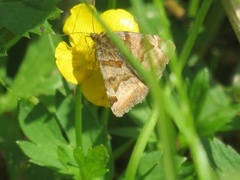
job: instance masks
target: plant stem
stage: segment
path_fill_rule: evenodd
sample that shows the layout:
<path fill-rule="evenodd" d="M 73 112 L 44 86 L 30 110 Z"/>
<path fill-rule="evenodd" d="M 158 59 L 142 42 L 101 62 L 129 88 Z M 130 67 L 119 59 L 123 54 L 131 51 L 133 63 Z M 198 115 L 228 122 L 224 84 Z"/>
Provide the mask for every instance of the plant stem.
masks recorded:
<path fill-rule="evenodd" d="M 240 0 L 230 0 L 232 1 L 226 0 L 222 0 L 223 7 L 224 7 L 228 16 L 230 20 L 230 24 L 231 23 L 234 30 L 239 42 L 240 42 L 240 27 L 239 29 L 240 23 L 239 11 L 240 5 Z"/>
<path fill-rule="evenodd" d="M 190 32 L 187 40 L 181 52 L 179 59 L 179 67 L 181 72 L 186 63 L 192 49 L 195 41 L 196 39 L 204 19 L 208 11 L 210 6 L 213 1 L 211 0 L 204 0 L 200 9 L 197 15 L 192 28 Z"/>
<path fill-rule="evenodd" d="M 146 122 L 146 123 L 143 128 L 142 131 L 139 136 L 135 145 L 131 156 L 127 167 L 125 176 L 125 180 L 130 180 L 135 179 L 135 176 L 138 166 L 139 163 L 149 138 L 151 134 L 152 133 L 158 119 L 159 113 L 157 108 L 154 108 L 152 115 Z"/>
<path fill-rule="evenodd" d="M 164 113 L 163 110 L 165 110 L 163 106 L 161 110 L 159 120 L 158 120 L 156 128 L 158 137 L 158 141 L 160 145 L 160 149 L 162 150 L 163 154 L 162 158 L 162 162 L 164 174 L 165 179 L 169 179 L 174 180 L 178 179 L 177 173 L 176 160 L 176 154 L 175 139 L 174 135 L 175 133 L 173 127 L 173 125 L 170 119 L 166 114 L 166 110 Z M 161 101 L 163 104 L 164 99 L 162 96 L 162 101 Z"/>
<path fill-rule="evenodd" d="M 200 1 L 198 0 L 192 0 L 189 2 L 188 13 L 189 17 L 193 17 L 191 18 L 195 17 L 196 13 L 197 14 Z"/>
<path fill-rule="evenodd" d="M 80 85 L 79 84 L 76 86 L 75 99 L 75 123 L 76 139 L 76 147 L 82 147 L 82 94 Z"/>

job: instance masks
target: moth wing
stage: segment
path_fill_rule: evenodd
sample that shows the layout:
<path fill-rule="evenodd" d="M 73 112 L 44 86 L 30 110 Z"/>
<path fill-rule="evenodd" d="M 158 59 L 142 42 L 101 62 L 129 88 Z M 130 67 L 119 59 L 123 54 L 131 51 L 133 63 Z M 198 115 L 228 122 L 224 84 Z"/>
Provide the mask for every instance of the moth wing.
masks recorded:
<path fill-rule="evenodd" d="M 125 113 L 129 111 L 133 106 L 143 101 L 148 93 L 148 88 L 135 74 L 129 67 L 126 63 L 126 59 L 122 54 L 116 47 L 109 39 L 105 34 L 100 34 L 96 41 L 95 40 L 96 46 L 96 58 L 99 64 L 102 73 L 107 94 L 111 107 L 112 112 L 118 117 L 121 117 Z"/>
<path fill-rule="evenodd" d="M 157 74 L 159 78 L 162 76 L 162 73 L 165 68 L 166 64 L 168 64 L 169 59 L 168 58 L 162 47 L 164 43 L 162 41 L 160 37 L 156 35 L 144 35 L 140 33 L 134 32 L 130 32 L 118 31 L 120 32 L 115 32 L 115 33 L 125 44 L 132 54 L 142 65 L 145 69 L 149 70 L 153 67 Z M 132 68 L 130 64 L 127 64 L 132 70 L 137 76 L 137 72 Z"/>

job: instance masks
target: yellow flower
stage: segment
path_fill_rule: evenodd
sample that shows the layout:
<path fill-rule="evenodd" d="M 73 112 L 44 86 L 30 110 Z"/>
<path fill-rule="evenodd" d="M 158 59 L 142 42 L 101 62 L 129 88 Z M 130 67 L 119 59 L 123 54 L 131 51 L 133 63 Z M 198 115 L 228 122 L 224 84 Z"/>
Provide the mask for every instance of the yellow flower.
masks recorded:
<path fill-rule="evenodd" d="M 109 107 L 109 101 L 108 101 L 104 84 L 102 75 L 99 68 L 98 63 L 95 57 L 94 41 L 90 37 L 90 33 L 99 33 L 104 32 L 103 28 L 100 24 L 94 17 L 92 13 L 89 8 L 90 7 L 94 12 L 96 11 L 95 7 L 89 4 L 89 7 L 85 4 L 81 4 L 74 6 L 71 10 L 71 14 L 65 23 L 63 30 L 69 37 L 70 45 L 64 42 L 60 42 L 56 49 L 55 55 L 56 59 L 56 63 L 59 70 L 66 80 L 74 84 L 81 84 L 83 94 L 88 100 L 96 105 L 101 106 Z M 100 16 L 103 22 L 113 31 L 124 31 L 139 32 L 138 26 L 134 20 L 131 14 L 124 10 L 120 9 L 110 10 L 103 12 Z"/>

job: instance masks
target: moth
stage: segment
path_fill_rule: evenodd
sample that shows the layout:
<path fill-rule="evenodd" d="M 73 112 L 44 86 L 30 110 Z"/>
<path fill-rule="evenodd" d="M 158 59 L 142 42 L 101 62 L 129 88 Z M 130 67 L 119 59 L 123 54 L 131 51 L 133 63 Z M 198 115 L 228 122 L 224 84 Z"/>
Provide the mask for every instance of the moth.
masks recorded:
<path fill-rule="evenodd" d="M 115 116 L 119 117 L 123 116 L 123 114 L 128 112 L 131 108 L 137 104 L 141 103 L 146 97 L 149 90 L 147 86 L 141 79 L 135 70 L 131 66 L 128 62 L 125 57 L 107 35 L 106 33 L 102 33 L 98 34 L 94 33 L 91 33 L 90 36 L 95 43 L 95 57 L 99 64 L 100 69 L 102 73 L 107 95 L 112 111 Z M 162 49 L 162 41 L 160 37 L 155 35 L 144 35 L 140 33 L 134 32 L 121 31 L 113 33 L 121 40 L 130 51 L 135 58 L 140 62 L 142 66 L 148 70 L 153 66 L 159 77 L 160 78 L 165 67 L 169 60 L 165 53 Z"/>

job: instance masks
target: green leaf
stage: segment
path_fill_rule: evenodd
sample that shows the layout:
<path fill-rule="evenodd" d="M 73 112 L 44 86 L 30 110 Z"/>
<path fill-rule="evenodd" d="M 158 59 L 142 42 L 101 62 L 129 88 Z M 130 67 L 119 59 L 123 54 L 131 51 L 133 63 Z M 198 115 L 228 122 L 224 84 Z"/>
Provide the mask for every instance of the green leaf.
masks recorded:
<path fill-rule="evenodd" d="M 56 101 L 56 117 L 57 117 L 60 124 L 66 134 L 67 137 L 70 144 L 75 146 L 76 141 L 76 137 L 74 123 L 74 110 L 73 112 L 74 106 L 74 101 L 72 93 L 67 96 L 62 95 L 58 90 L 55 97 Z"/>
<path fill-rule="evenodd" d="M 132 121 L 140 127 L 141 127 L 145 124 L 147 119 L 148 119 L 151 114 L 152 110 L 150 107 L 150 105 L 146 102 L 148 101 L 143 101 L 142 103 L 135 106 L 128 114 L 130 117 Z"/>
<path fill-rule="evenodd" d="M 56 102 L 57 118 L 59 121 L 56 120 L 55 116 L 51 114 L 45 106 L 41 103 L 34 105 L 30 102 L 25 100 L 21 100 L 19 106 L 19 123 L 24 133 L 31 142 L 19 141 L 18 144 L 25 154 L 30 158 L 33 163 L 43 166 L 46 166 L 57 169 L 59 173 L 73 176 L 78 179 L 79 175 L 79 170 L 73 156 L 73 151 L 75 147 L 74 116 L 74 108 L 72 108 L 73 102 L 73 96 L 71 94 L 66 97 L 57 92 L 56 97 Z M 104 126 L 100 124 L 88 104 L 85 104 L 83 108 L 83 152 L 88 152 L 88 149 L 96 145 L 103 144 L 109 149 L 109 152 L 111 152 L 109 143 L 108 142 L 107 134 Z M 110 170 L 113 166 L 113 159 L 107 165 Z M 101 167 L 100 170 L 95 172 L 98 174 L 104 174 Z M 113 171 L 106 175 L 111 180 Z M 91 155 L 87 158 L 92 158 L 92 151 L 89 151 Z"/>
<path fill-rule="evenodd" d="M 50 169 L 45 168 L 37 165 L 31 164 L 31 166 L 28 166 L 26 170 L 25 171 L 24 175 L 21 175 L 21 177 L 23 177 L 27 180 L 33 179 L 36 180 L 50 179 L 53 180 L 59 180 L 63 177 L 56 175 L 56 173 Z M 20 177 L 18 176 L 16 179 L 17 179 Z"/>
<path fill-rule="evenodd" d="M 42 104 L 34 105 L 27 101 L 21 100 L 19 107 L 19 122 L 22 129 L 24 133 L 28 138 L 32 142 L 22 141 L 18 141 L 19 146 L 26 155 L 30 158 L 32 162 L 41 166 L 45 166 L 50 167 L 56 169 L 59 173 L 74 176 L 79 175 L 77 165 L 74 159 L 73 154 L 74 146 L 68 145 L 64 137 L 63 136 L 62 131 L 53 115 L 50 114 L 46 107 Z"/>
<path fill-rule="evenodd" d="M 0 24 L 0 28 L 4 27 L 11 32 L 15 34 L 21 35 L 24 34 L 34 28 L 39 27 L 39 33 L 41 33 L 41 31 L 40 26 L 45 27 L 46 23 L 46 19 L 52 19 L 52 18 L 57 16 L 60 12 L 55 6 L 55 5 L 58 0 L 41 0 L 43 1 L 35 0 L 21 0 L 19 1 L 5 1 L 0 3 L 0 17 L 1 15 Z"/>
<path fill-rule="evenodd" d="M 237 116 L 233 119 L 234 120 L 228 123 L 223 127 L 222 126 L 221 131 L 231 131 L 240 129 L 240 117 L 238 116 Z"/>
<path fill-rule="evenodd" d="M 9 91 L 0 99 L 1 101 L 0 112 L 9 111 L 17 106 L 17 98 L 27 98 L 34 95 L 38 94 L 45 95 L 54 94 L 56 88 L 61 85 L 61 81 L 60 77 L 58 73 L 54 73 L 56 70 L 56 66 L 54 58 L 54 51 L 50 43 L 50 40 L 48 36 L 43 36 L 30 42 L 27 51 L 15 77 L 12 82 L 9 86 Z M 57 38 L 53 41 L 55 44 L 58 40 Z M 41 53 L 38 51 L 41 50 Z"/>
<path fill-rule="evenodd" d="M 163 172 L 164 174 L 162 163 L 163 165 L 162 157 L 162 153 L 159 151 L 154 151 L 150 152 L 145 153 L 141 159 L 138 170 L 136 179 L 167 179 L 165 178 Z M 179 171 L 178 173 L 182 178 L 183 179 L 191 179 L 193 171 L 193 166 L 186 163 L 186 158 L 182 157 L 178 156 L 180 157 L 176 157 L 176 162 L 178 166 Z"/>
<path fill-rule="evenodd" d="M 18 42 L 21 38 L 21 36 L 20 35 L 16 35 L 11 32 L 8 30 L 4 28 L 0 28 L 0 57 L 3 56 L 7 56 L 7 49 L 8 49 Z"/>
<path fill-rule="evenodd" d="M 221 107 L 218 109 L 213 113 L 206 117 L 205 118 L 207 119 L 201 119 L 198 123 L 198 130 L 201 134 L 210 135 L 215 133 L 218 131 L 224 130 L 225 126 L 226 125 L 232 121 L 233 121 L 234 117 L 238 114 L 240 107 L 239 105 L 234 106 L 229 105 L 229 107 Z"/>
<path fill-rule="evenodd" d="M 96 146 L 100 144 L 104 144 L 104 146 L 109 147 L 108 140 L 108 134 L 105 128 L 102 124 L 100 124 L 98 119 L 96 115 L 93 111 L 93 107 L 91 107 L 89 103 L 85 103 L 82 110 L 83 112 L 83 138 L 82 136 L 83 142 L 83 150 L 86 154 L 89 148 Z M 76 137 L 74 123 L 74 101 L 72 93 L 66 96 L 65 96 L 58 92 L 56 94 L 56 116 L 63 130 L 66 135 L 68 140 L 71 145 L 75 146 L 76 141 L 75 139 Z"/>
<path fill-rule="evenodd" d="M 191 163 L 193 162 L 185 161 L 185 159 L 182 159 L 182 160 L 179 170 L 179 175 L 181 178 L 179 179 L 186 180 L 193 180 L 197 179 L 196 176 L 195 170 L 194 168 L 194 164 Z"/>
<path fill-rule="evenodd" d="M 156 152 L 151 152 L 144 155 L 141 159 L 138 170 L 137 175 L 138 178 L 136 179 L 143 179 L 147 178 L 152 179 L 163 179 L 163 169 L 161 165 L 162 157 L 162 155 L 160 151 L 154 151 Z"/>
<path fill-rule="evenodd" d="M 212 163 L 212 165 L 218 176 L 218 179 L 224 179 L 222 180 L 228 179 L 235 180 L 239 179 L 240 175 L 239 168 L 240 170 L 240 155 L 230 146 L 228 146 L 223 143 L 217 139 L 213 139 L 209 141 L 210 142 L 205 141 L 205 146 L 210 159 L 211 159 Z"/>
<path fill-rule="evenodd" d="M 189 98 L 192 109 L 193 114 L 196 119 L 198 118 L 199 114 L 200 114 L 206 99 L 208 95 L 209 89 L 209 73 L 207 69 L 203 69 L 198 73 L 191 84 L 190 88 L 189 89 Z"/>
<path fill-rule="evenodd" d="M 42 103 L 37 104 L 39 105 L 33 106 L 31 103 L 27 101 L 22 100 L 20 103 L 19 108 L 19 122 L 22 129 L 25 135 L 33 142 L 37 144 L 42 144 L 49 145 L 66 143 L 66 141 L 63 137 L 61 131 L 58 124 L 56 120 L 49 112 Z"/>
<path fill-rule="evenodd" d="M 1 156 L 2 158 L 4 154 L 4 158 L 0 163 L 3 168 L 5 164 L 6 172 L 12 172 L 7 175 L 9 175 L 8 179 L 17 179 L 22 175 L 22 171 L 18 169 L 23 169 L 22 164 L 27 162 L 26 158 L 22 152 L 17 145 L 16 142 L 21 136 L 22 138 L 22 133 L 19 126 L 18 122 L 16 121 L 17 117 L 15 113 L 11 112 L 11 113 L 0 114 L 0 146 Z M 0 175 L 4 174 L 4 172 L 1 172 Z"/>
<path fill-rule="evenodd" d="M 58 169 L 63 169 L 64 167 L 58 160 L 58 156 L 56 152 L 57 148 L 55 144 L 50 145 L 48 144 L 35 144 L 30 142 L 24 141 L 17 141 L 17 142 L 22 151 L 32 160 L 30 161 L 41 166 L 45 166 Z"/>
<path fill-rule="evenodd" d="M 109 156 L 107 150 L 103 145 L 100 145 L 89 149 L 87 155 L 85 156 L 83 152 L 82 148 L 76 148 L 74 151 L 74 156 L 80 168 L 82 179 L 92 179 L 94 178 L 103 176 L 108 170 L 106 167 L 109 160 Z"/>
<path fill-rule="evenodd" d="M 105 178 L 108 179 L 112 179 L 114 171 L 113 168 L 114 167 L 113 162 L 113 157 L 111 154 L 111 147 L 109 141 L 109 136 L 106 128 L 104 123 L 100 122 L 100 121 L 97 116 L 96 110 L 95 112 L 96 107 L 92 105 L 88 102 L 87 101 L 83 101 L 82 117 L 83 121 L 83 131 L 82 142 L 83 144 L 82 149 L 85 155 L 86 153 L 87 155 L 88 149 L 97 146 L 100 144 L 102 144 L 107 148 L 110 155 L 110 159 L 107 168 L 111 170 L 107 173 Z M 56 93 L 56 116 L 62 128 L 64 134 L 65 134 L 69 144 L 73 146 L 75 146 L 75 139 L 76 133 L 75 135 L 74 118 L 74 110 L 73 106 L 74 104 L 74 100 L 72 95 L 72 91 L 68 91 L 66 96 L 65 96 L 59 92 Z M 62 162 L 63 161 L 64 162 L 65 157 L 63 156 Z"/>
<path fill-rule="evenodd" d="M 77 177 L 79 177 L 79 168 L 78 168 L 75 160 L 73 155 L 74 147 L 70 145 L 65 145 L 63 146 L 59 145 L 58 148 L 57 152 L 58 154 L 58 158 L 59 160 L 65 168 L 66 169 L 60 169 L 59 172 L 63 174 L 68 174 Z M 78 179 L 80 178 L 75 178 Z"/>
<path fill-rule="evenodd" d="M 3 56 L 4 50 L 9 48 L 19 40 L 22 35 L 28 36 L 29 31 L 36 34 L 53 33 L 51 27 L 47 21 L 48 19 L 52 19 L 60 14 L 60 10 L 55 7 L 55 5 L 59 0 L 41 0 L 43 1 L 35 0 L 27 0 L 13 1 L 9 0 L 0 3 L 0 27 L 1 33 L 0 42 L 0 52 Z"/>
<path fill-rule="evenodd" d="M 70 164 L 75 161 L 73 158 L 74 161 L 69 160 L 74 156 L 69 156 L 69 154 L 71 154 L 73 152 L 74 148 L 70 146 L 63 146 L 59 145 L 58 148 L 58 155 L 59 159 L 63 165 L 64 165 Z"/>
<path fill-rule="evenodd" d="M 199 133 L 206 135 L 211 135 L 222 129 L 220 128 L 224 128 L 224 126 L 232 121 L 233 121 L 234 117 L 238 114 L 240 106 L 239 105 L 235 105 L 230 103 L 230 100 L 223 90 L 220 86 L 217 86 L 210 91 L 198 120 L 197 119 L 196 125 Z"/>
<path fill-rule="evenodd" d="M 58 125 L 56 120 L 41 103 L 35 106 L 29 102 L 22 100 L 19 106 L 19 122 L 22 129 L 24 133 L 32 142 L 22 141 L 17 142 L 21 148 L 24 152 L 26 154 L 31 158 L 34 163 L 44 166 L 48 166 L 62 169 L 62 164 L 58 161 L 57 150 L 57 145 L 67 143 L 63 137 L 60 129 Z"/>
<path fill-rule="evenodd" d="M 82 110 L 83 112 L 83 147 L 82 147 L 85 154 L 90 148 L 100 145 L 98 144 L 102 144 L 110 150 L 110 146 L 108 143 L 108 134 L 105 128 L 102 124 L 100 124 L 97 118 L 96 114 L 93 113 L 93 109 L 92 108 L 89 104 L 85 103 Z"/>

